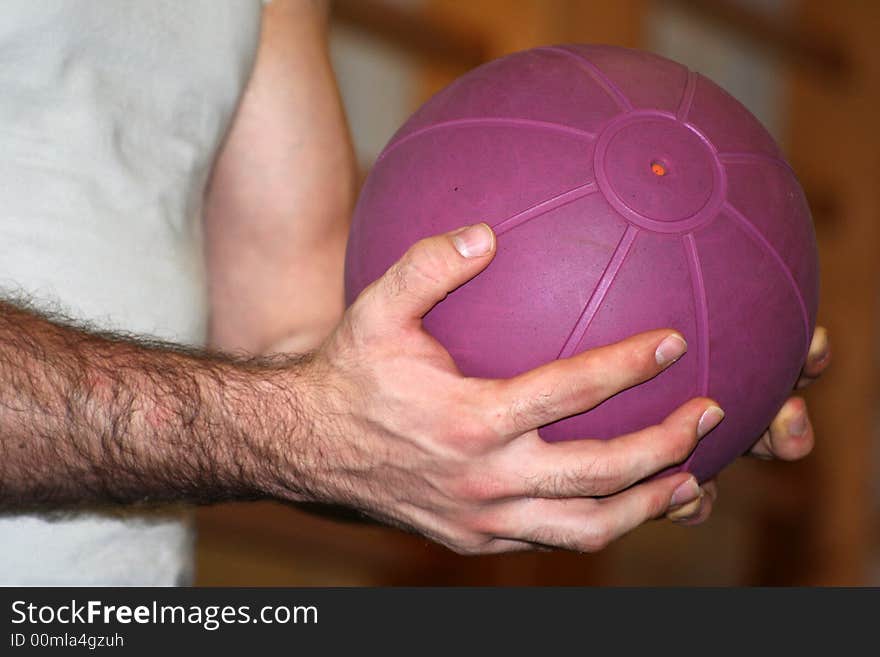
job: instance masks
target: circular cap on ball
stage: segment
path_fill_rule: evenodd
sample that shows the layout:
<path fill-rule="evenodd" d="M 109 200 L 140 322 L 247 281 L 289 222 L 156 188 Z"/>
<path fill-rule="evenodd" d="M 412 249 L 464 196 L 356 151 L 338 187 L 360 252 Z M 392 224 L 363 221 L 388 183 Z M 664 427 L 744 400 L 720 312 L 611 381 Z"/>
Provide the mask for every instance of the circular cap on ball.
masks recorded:
<path fill-rule="evenodd" d="M 647 229 L 660 232 L 679 232 L 693 229 L 716 214 L 724 198 L 724 172 L 710 143 L 695 127 L 660 112 L 632 112 L 612 121 L 599 137 L 595 154 L 595 168 L 599 186 L 609 203 L 629 221 Z"/>

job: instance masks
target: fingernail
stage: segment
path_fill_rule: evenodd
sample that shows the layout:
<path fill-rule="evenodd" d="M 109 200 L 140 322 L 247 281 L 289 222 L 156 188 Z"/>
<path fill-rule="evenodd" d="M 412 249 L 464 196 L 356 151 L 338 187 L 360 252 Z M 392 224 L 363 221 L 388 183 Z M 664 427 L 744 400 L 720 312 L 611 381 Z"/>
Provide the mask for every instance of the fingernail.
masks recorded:
<path fill-rule="evenodd" d="M 829 354 L 830 350 L 826 332 L 820 328 L 817 328 L 813 336 L 810 347 L 810 351 L 816 351 L 813 361 L 818 363 L 825 359 Z"/>
<path fill-rule="evenodd" d="M 669 506 L 674 507 L 687 504 L 701 497 L 701 490 L 694 477 L 690 478 L 678 486 L 674 491 L 670 500 Z"/>
<path fill-rule="evenodd" d="M 687 344 L 683 338 L 676 334 L 671 334 L 664 339 L 657 348 L 655 354 L 656 362 L 661 366 L 667 366 L 680 358 L 687 350 Z"/>
<path fill-rule="evenodd" d="M 671 521 L 681 523 L 692 519 L 698 516 L 701 510 L 703 502 L 703 493 L 701 491 L 699 496 L 695 499 L 666 513 L 666 518 Z"/>
<path fill-rule="evenodd" d="M 491 229 L 484 223 L 469 226 L 455 233 L 451 238 L 456 249 L 463 257 L 468 258 L 478 257 L 487 255 L 492 249 L 494 238 Z"/>
<path fill-rule="evenodd" d="M 805 413 L 797 413 L 787 424 L 787 431 L 790 436 L 797 437 L 804 435 L 807 431 L 808 425 L 807 417 Z"/>
<path fill-rule="evenodd" d="M 724 411 L 718 406 L 710 406 L 702 414 L 698 422 L 697 432 L 698 438 L 702 438 L 719 424 L 725 415 Z"/>

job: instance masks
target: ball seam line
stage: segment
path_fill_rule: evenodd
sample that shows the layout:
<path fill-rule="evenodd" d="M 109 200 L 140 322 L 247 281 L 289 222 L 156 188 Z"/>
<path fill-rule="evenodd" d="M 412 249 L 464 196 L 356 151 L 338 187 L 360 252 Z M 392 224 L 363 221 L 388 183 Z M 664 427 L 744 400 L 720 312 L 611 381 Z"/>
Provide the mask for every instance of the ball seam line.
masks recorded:
<path fill-rule="evenodd" d="M 708 395 L 709 385 L 709 360 L 710 354 L 708 304 L 706 291 L 701 262 L 695 238 L 693 233 L 688 233 L 683 236 L 692 288 L 694 307 L 695 329 L 697 334 L 698 352 L 697 356 L 699 377 L 698 386 L 698 394 L 702 396 Z"/>
<path fill-rule="evenodd" d="M 516 117 L 466 117 L 433 123 L 416 130 L 390 143 L 377 158 L 373 166 L 377 165 L 398 148 L 412 140 L 435 131 L 457 127 L 513 127 L 534 128 L 544 131 L 561 133 L 581 138 L 585 142 L 593 143 L 596 137 L 596 133 L 559 123 Z"/>
<path fill-rule="evenodd" d="M 809 323 L 809 316 L 804 298 L 792 272 L 778 251 L 747 217 L 727 200 L 724 204 L 722 211 L 727 213 L 737 222 L 759 247 L 765 251 L 782 271 L 787 280 L 800 308 L 804 328 L 805 346 L 804 354 L 808 354 L 811 339 Z"/>
<path fill-rule="evenodd" d="M 697 79 L 697 74 L 693 71 L 688 69 L 687 74 L 687 78 L 681 99 L 676 112 L 677 119 L 681 122 L 685 122 L 690 111 L 694 99 Z"/>
<path fill-rule="evenodd" d="M 640 230 L 629 222 L 589 299 L 580 314 L 573 328 L 556 358 L 565 358 L 571 356 L 586 334 L 607 293 L 627 258 L 634 242 Z"/>
<path fill-rule="evenodd" d="M 598 186 L 594 180 L 538 202 L 529 207 L 494 224 L 492 228 L 497 238 L 526 223 L 542 216 L 549 212 L 562 207 L 598 191 Z"/>
<path fill-rule="evenodd" d="M 790 164 L 781 158 L 763 153 L 747 151 L 741 152 L 719 152 L 717 155 L 718 159 L 725 164 L 767 163 L 777 165 L 783 168 L 796 177 L 796 175 Z"/>
<path fill-rule="evenodd" d="M 573 59 L 578 63 L 579 67 L 585 70 L 591 78 L 598 84 L 623 112 L 628 112 L 633 110 L 633 105 L 627 97 L 617 85 L 609 78 L 604 73 L 598 66 L 587 58 L 566 48 L 555 46 L 544 46 L 534 50 L 559 53 Z"/>

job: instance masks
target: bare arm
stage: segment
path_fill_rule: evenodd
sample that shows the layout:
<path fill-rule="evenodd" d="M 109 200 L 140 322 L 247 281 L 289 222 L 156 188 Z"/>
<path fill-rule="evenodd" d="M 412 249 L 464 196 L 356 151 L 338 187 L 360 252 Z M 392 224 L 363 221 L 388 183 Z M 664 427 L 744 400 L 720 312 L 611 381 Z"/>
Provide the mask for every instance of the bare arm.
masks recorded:
<path fill-rule="evenodd" d="M 536 427 L 585 410 L 670 366 L 686 347 L 681 337 L 661 329 L 547 365 L 506 381 L 463 378 L 441 346 L 422 330 L 420 319 L 435 303 L 486 267 L 494 254 L 494 240 L 486 225 L 421 241 L 360 297 L 321 347 L 304 358 L 243 361 L 79 330 L 0 301 L 0 506 L 7 508 L 56 508 L 64 505 L 166 501 L 206 502 L 260 497 L 345 504 L 384 521 L 408 527 L 464 553 L 531 549 L 537 544 L 593 551 L 648 519 L 697 498 L 700 491 L 692 476 L 682 473 L 632 485 L 684 458 L 722 416 L 711 400 L 695 398 L 672 413 L 664 423 L 611 441 L 584 440 L 552 445 L 540 440 Z"/>
<path fill-rule="evenodd" d="M 213 172 L 206 200 L 205 229 L 211 292 L 211 344 L 216 347 L 258 353 L 274 349 L 299 352 L 313 348 L 336 326 L 344 307 L 342 272 L 349 217 L 354 200 L 355 166 L 348 132 L 327 49 L 326 3 L 303 0 L 276 0 L 265 8 L 261 41 L 255 69 L 226 142 Z"/>
<path fill-rule="evenodd" d="M 257 468 L 266 468 L 270 460 L 261 461 L 261 445 L 276 440 L 280 434 L 291 441 L 302 418 L 295 392 L 296 370 L 267 362 L 235 362 L 223 356 L 195 353 L 166 344 L 138 342 L 107 334 L 90 333 L 41 316 L 6 302 L 0 304 L 0 508 L 52 508 L 90 504 L 174 501 L 204 502 L 258 495 Z"/>
<path fill-rule="evenodd" d="M 237 361 L 218 353 L 203 353 L 80 330 L 0 300 L 0 506 L 8 508 L 55 508 L 61 505 L 175 500 L 201 502 L 261 495 L 258 489 L 272 477 L 273 459 L 262 452 L 264 446 L 281 442 L 294 452 L 302 414 L 297 393 L 301 370 L 295 362 Z M 326 50 L 326 8 L 321 2 L 276 0 L 266 10 L 255 70 L 215 168 L 206 200 L 207 250 L 211 275 L 212 343 L 221 349 L 259 353 L 281 338 L 290 351 L 307 351 L 337 324 L 343 308 L 342 263 L 354 182 L 352 151 Z M 288 486 L 284 496 L 294 500 L 298 495 Z"/>

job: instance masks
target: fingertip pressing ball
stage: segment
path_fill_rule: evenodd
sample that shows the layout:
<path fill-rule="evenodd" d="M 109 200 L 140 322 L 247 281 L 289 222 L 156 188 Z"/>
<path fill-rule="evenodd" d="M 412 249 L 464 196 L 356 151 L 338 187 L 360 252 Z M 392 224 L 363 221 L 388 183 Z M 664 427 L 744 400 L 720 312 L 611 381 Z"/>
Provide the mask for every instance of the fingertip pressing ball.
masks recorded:
<path fill-rule="evenodd" d="M 487 270 L 448 296 L 424 317 L 425 328 L 447 348 L 464 375 L 504 378 L 650 328 L 673 327 L 681 331 L 690 346 L 686 357 L 654 379 L 623 392 L 590 411 L 541 428 L 545 441 L 614 437 L 658 422 L 694 395 L 713 396 L 726 411 L 725 419 L 681 466 L 705 481 L 749 448 L 783 405 L 804 363 L 815 322 L 818 299 L 818 262 L 812 222 L 803 191 L 772 137 L 742 105 L 714 83 L 676 63 L 650 53 L 610 46 L 568 46 L 536 48 L 495 60 L 464 75 L 423 105 L 388 143 L 366 180 L 355 213 L 346 259 L 346 289 L 349 302 L 418 239 L 484 220 L 497 232 L 497 255 Z"/>

